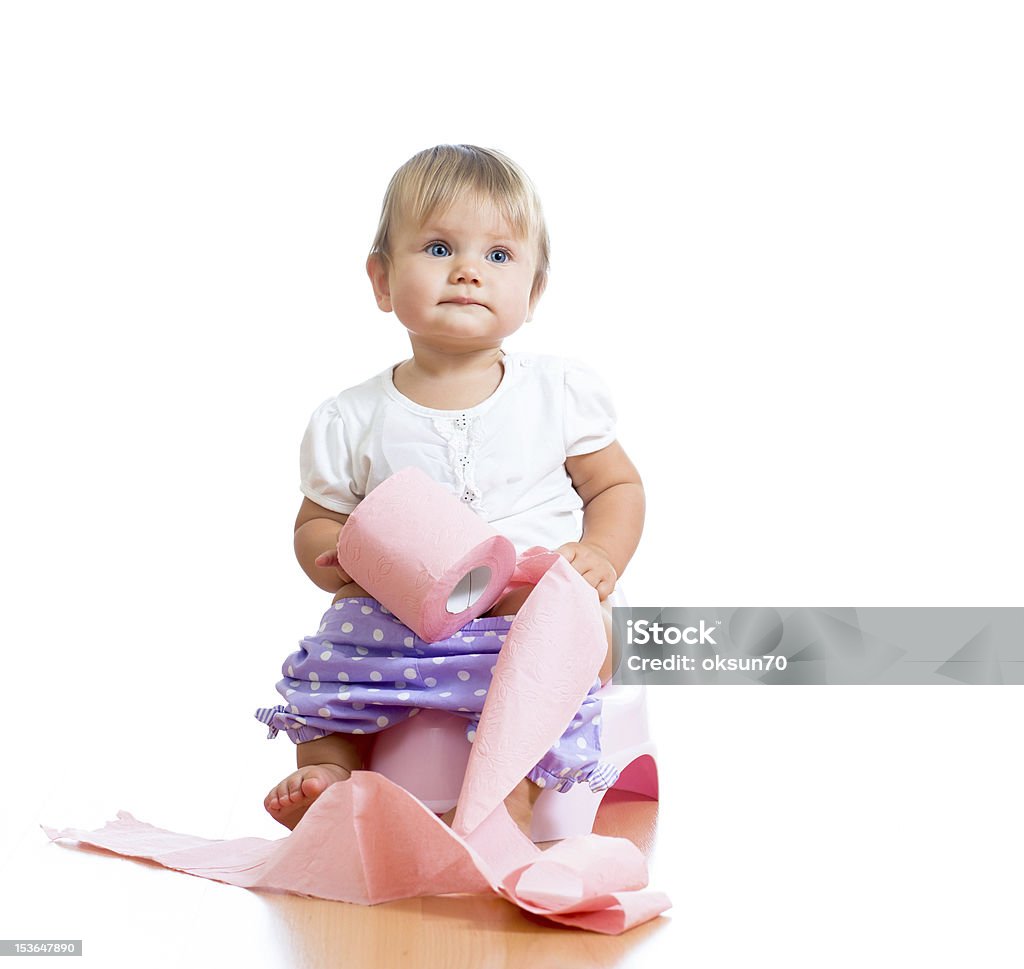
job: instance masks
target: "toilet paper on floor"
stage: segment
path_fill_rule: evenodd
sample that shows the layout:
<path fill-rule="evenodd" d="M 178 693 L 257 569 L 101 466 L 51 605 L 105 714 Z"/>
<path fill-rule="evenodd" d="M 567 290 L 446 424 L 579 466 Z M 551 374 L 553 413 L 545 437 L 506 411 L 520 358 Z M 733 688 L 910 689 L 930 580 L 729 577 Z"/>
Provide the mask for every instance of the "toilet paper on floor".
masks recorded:
<path fill-rule="evenodd" d="M 231 884 L 366 904 L 414 896 L 492 890 L 526 910 L 564 925 L 615 935 L 670 908 L 667 896 L 647 889 L 647 869 L 642 853 L 629 840 L 592 835 L 568 840 L 542 853 L 517 829 L 502 801 L 567 727 L 592 684 L 608 647 L 596 591 L 558 554 L 535 548 L 516 560 L 510 543 L 421 472 L 408 469 L 393 476 L 368 495 L 343 528 L 338 557 L 352 578 L 425 639 L 448 634 L 488 610 L 506 588 L 535 584 L 500 649 L 451 829 L 411 795 L 379 774 L 361 771 L 331 787 L 314 803 L 290 835 L 278 840 L 209 841 L 152 827 L 124 813 L 99 831 L 44 829 L 52 840 L 71 840 Z M 491 571 L 482 594 L 453 613 L 447 603 L 465 575 L 483 567 Z"/>

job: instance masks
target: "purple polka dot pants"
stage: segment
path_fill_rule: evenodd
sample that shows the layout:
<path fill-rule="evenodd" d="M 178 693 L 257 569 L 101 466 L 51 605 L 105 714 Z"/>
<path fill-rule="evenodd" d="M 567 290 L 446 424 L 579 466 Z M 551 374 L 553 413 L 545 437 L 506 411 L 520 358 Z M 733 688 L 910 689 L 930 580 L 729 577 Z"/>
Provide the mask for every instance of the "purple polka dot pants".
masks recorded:
<path fill-rule="evenodd" d="M 269 738 L 284 730 L 296 744 L 318 739 L 331 732 L 362 734 L 376 733 L 428 709 L 445 710 L 466 718 L 467 738 L 472 742 L 500 649 L 512 624 L 512 616 L 474 619 L 448 639 L 432 643 L 425 642 L 373 598 L 350 598 L 334 603 L 324 616 L 317 634 L 305 638 L 282 666 L 284 677 L 276 686 L 285 704 L 258 710 L 255 717 L 269 726 Z M 538 785 L 568 791 L 575 783 L 586 782 L 594 792 L 614 785 L 619 771 L 600 760 L 600 712 L 597 680 L 564 733 L 527 776 Z"/>

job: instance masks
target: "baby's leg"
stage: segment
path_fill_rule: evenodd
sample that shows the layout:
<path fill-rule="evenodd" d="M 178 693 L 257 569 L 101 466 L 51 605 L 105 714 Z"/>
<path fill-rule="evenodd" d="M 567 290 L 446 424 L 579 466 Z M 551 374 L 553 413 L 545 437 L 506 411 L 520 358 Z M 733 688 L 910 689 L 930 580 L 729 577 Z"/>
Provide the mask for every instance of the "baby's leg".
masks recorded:
<path fill-rule="evenodd" d="M 535 804 L 541 792 L 541 788 L 527 778 L 523 778 L 510 794 L 505 798 L 504 803 L 509 814 L 520 829 L 527 837 L 531 837 L 532 817 Z M 441 816 L 441 820 L 451 827 L 457 808 L 453 808 Z"/>
<path fill-rule="evenodd" d="M 283 780 L 267 795 L 264 802 L 266 810 L 278 821 L 290 829 L 294 829 L 311 805 L 331 784 L 347 780 L 353 771 L 362 768 L 372 736 L 359 737 L 335 733 L 297 745 L 296 754 L 298 769 Z"/>
<path fill-rule="evenodd" d="M 369 597 L 369 593 L 362 589 L 357 583 L 351 582 L 341 587 L 331 600 L 333 604 L 344 598 L 348 598 Z"/>
<path fill-rule="evenodd" d="M 504 800 L 505 807 L 512 819 L 526 836 L 532 840 L 531 836 L 532 818 L 535 805 L 542 789 L 528 778 L 523 778 Z"/>

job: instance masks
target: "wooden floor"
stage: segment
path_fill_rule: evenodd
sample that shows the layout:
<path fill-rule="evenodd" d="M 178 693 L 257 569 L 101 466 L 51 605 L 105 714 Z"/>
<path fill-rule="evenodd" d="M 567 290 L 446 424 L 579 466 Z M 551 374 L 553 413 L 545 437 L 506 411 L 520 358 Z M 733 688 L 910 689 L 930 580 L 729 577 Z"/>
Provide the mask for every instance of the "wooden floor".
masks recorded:
<path fill-rule="evenodd" d="M 58 929 L 62 938 L 82 938 L 87 963 L 98 966 L 147 965 L 205 966 L 222 964 L 285 967 L 353 966 L 355 952 L 360 966 L 484 967 L 513 965 L 590 966 L 629 965 L 626 957 L 662 939 L 671 923 L 665 918 L 620 937 L 606 937 L 549 926 L 496 897 L 456 896 L 415 899 L 366 907 L 290 896 L 251 892 L 167 871 L 153 864 L 122 859 L 94 850 L 42 844 L 33 832 L 4 866 L 5 873 L 20 872 L 20 886 L 7 879 L 3 900 L 3 937 L 50 938 Z M 620 833 L 623 825 L 637 832 L 648 848 L 652 845 L 658 804 L 650 801 L 625 800 L 608 808 L 600 826 L 604 833 Z"/>
<path fill-rule="evenodd" d="M 599 833 L 630 835 L 649 855 L 652 887 L 668 893 L 675 906 L 664 916 L 615 938 L 552 926 L 494 897 L 434 897 L 365 907 L 248 891 L 91 851 L 50 844 L 37 825 L 98 827 L 121 807 L 158 826 L 208 837 L 281 837 L 284 832 L 263 816 L 259 801 L 277 771 L 290 762 L 290 747 L 255 742 L 228 768 L 197 756 L 194 737 L 178 738 L 181 756 L 158 771 L 147 769 L 130 740 L 53 731 L 46 748 L 7 741 L 4 758 L 11 760 L 0 841 L 0 939 L 83 939 L 84 959 L 71 965 L 120 966 L 387 967 L 567 967 L 783 964 L 790 966 L 1017 966 L 1024 964 L 1019 934 L 1024 804 L 1018 772 L 1007 769 L 1019 750 L 1022 691 L 775 688 L 667 687 L 651 691 L 652 723 L 660 749 L 661 803 L 610 797 L 598 820 Z M 62 767 L 52 756 L 55 735 L 64 738 Z M 160 735 L 147 739 L 168 751 L 172 742 Z"/>

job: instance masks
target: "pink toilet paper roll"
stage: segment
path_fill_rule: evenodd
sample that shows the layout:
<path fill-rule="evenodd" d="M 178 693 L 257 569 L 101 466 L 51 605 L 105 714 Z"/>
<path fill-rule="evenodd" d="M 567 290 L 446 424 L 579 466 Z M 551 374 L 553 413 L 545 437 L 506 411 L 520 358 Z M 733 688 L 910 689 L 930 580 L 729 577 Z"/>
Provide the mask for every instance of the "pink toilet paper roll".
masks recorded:
<path fill-rule="evenodd" d="M 469 508 L 452 500 L 452 495 L 417 468 L 406 468 L 392 475 L 367 495 L 348 519 L 339 536 L 338 557 L 343 570 L 425 641 L 442 640 L 490 609 L 505 588 L 515 568 L 516 548 Z"/>
<path fill-rule="evenodd" d="M 456 816 L 450 829 L 423 804 L 380 774 L 358 770 L 346 781 L 331 785 L 313 804 L 290 835 L 277 841 L 249 838 L 209 841 L 152 827 L 124 814 L 100 831 L 45 829 L 50 839 L 70 839 L 230 884 L 366 904 L 425 895 L 491 891 L 552 922 L 615 935 L 666 910 L 671 902 L 660 892 L 643 891 L 648 874 L 642 852 L 629 840 L 592 835 L 568 840 L 543 853 L 524 837 L 502 801 L 561 734 L 591 687 L 607 647 L 597 592 L 557 553 L 535 549 L 521 557 L 512 582 L 535 586 L 502 645 L 470 755 Z M 429 640 L 420 621 L 445 600 L 422 595 L 405 599 L 396 593 L 407 576 L 424 587 L 453 588 L 465 572 L 486 563 L 493 573 L 484 595 L 462 612 L 441 620 L 457 625 L 486 610 L 512 574 L 513 547 L 420 472 L 407 471 L 381 484 L 359 507 L 342 530 L 341 564 L 396 615 Z M 380 528 L 382 537 L 364 535 L 363 527 Z M 407 555 L 416 561 L 416 569 L 402 566 Z"/>

